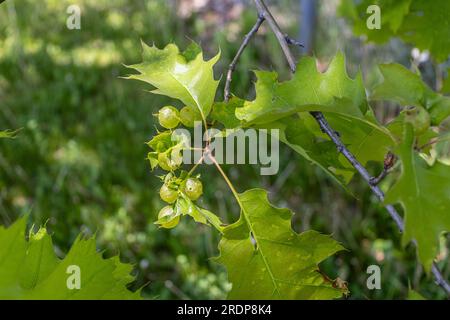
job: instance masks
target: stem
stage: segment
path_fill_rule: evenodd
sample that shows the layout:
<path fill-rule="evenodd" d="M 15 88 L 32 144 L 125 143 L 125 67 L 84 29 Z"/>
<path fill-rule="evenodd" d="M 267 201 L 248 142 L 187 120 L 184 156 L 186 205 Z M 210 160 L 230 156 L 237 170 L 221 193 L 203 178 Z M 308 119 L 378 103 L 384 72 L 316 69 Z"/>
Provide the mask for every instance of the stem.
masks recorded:
<path fill-rule="evenodd" d="M 288 42 L 285 35 L 281 30 L 276 21 L 267 7 L 263 0 L 254 0 L 256 6 L 259 14 L 261 15 L 268 21 L 269 25 L 277 39 L 280 45 L 288 63 L 290 68 L 293 73 L 296 71 L 296 63 L 294 58 L 289 48 Z"/>
<path fill-rule="evenodd" d="M 249 32 L 244 38 L 244 39 L 234 58 L 230 64 L 228 69 L 225 86 L 224 93 L 224 98 L 227 103 L 231 97 L 230 88 L 231 83 L 232 79 L 232 75 L 238 62 L 240 57 L 252 38 L 257 32 L 259 28 L 264 21 L 265 20 L 264 16 L 259 14 L 256 22 Z"/>
<path fill-rule="evenodd" d="M 202 154 L 201 158 L 199 160 L 191 169 L 188 173 L 188 176 L 191 176 L 198 166 L 203 162 L 204 158 L 204 154 Z M 201 150 L 203 150 L 202 148 Z"/>
<path fill-rule="evenodd" d="M 220 165 L 217 161 L 213 155 L 209 154 L 208 156 L 216 167 L 222 176 L 229 187 L 233 195 L 236 199 L 240 207 L 243 208 L 243 206 L 240 200 L 238 193 L 231 182 L 228 177 L 223 170 Z"/>
<path fill-rule="evenodd" d="M 311 112 L 311 115 L 315 118 L 319 125 L 322 131 L 327 134 L 334 144 L 336 145 L 338 152 L 342 153 L 344 156 L 359 173 L 368 184 L 372 191 L 376 196 L 380 202 L 384 202 L 384 194 L 380 188 L 376 185 L 372 183 L 373 179 L 366 169 L 346 147 L 342 142 L 337 134 L 330 126 L 321 112 Z M 405 226 L 401 217 L 392 205 L 387 205 L 385 207 L 397 225 L 402 233 Z"/>

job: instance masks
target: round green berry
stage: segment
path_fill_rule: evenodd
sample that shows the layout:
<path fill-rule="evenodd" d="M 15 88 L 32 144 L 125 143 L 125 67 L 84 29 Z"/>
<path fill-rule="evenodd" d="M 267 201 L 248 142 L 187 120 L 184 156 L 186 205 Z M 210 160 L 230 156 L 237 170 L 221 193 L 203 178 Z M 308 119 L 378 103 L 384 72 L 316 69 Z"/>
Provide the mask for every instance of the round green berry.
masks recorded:
<path fill-rule="evenodd" d="M 180 111 L 180 119 L 183 125 L 187 127 L 194 127 L 196 121 L 200 121 L 201 123 L 201 116 L 199 112 L 195 109 L 191 107 L 187 106 L 184 106 Z"/>
<path fill-rule="evenodd" d="M 162 108 L 161 108 L 158 113 L 158 119 L 161 126 L 168 129 L 172 129 L 178 126 L 180 120 L 179 119 L 179 112 L 175 107 L 171 106 L 166 106 Z"/>
<path fill-rule="evenodd" d="M 159 193 L 162 200 L 168 203 L 173 203 L 177 200 L 178 196 L 178 192 L 176 190 L 172 189 L 166 184 L 164 184 L 161 188 Z"/>
<path fill-rule="evenodd" d="M 203 188 L 202 184 L 200 180 L 196 178 L 188 178 L 185 183 L 184 188 L 184 193 L 192 200 L 196 200 L 201 196 L 203 192 Z"/>
<path fill-rule="evenodd" d="M 159 211 L 157 225 L 158 223 L 161 227 L 169 229 L 173 228 L 179 223 L 180 217 L 181 216 L 177 215 L 171 206 L 165 206 Z"/>

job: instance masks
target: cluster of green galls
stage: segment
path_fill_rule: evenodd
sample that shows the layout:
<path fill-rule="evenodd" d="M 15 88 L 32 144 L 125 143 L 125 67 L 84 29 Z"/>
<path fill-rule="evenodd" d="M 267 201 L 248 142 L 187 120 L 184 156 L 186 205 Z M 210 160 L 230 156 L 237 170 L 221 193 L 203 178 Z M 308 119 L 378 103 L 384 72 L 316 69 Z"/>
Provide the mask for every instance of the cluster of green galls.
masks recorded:
<path fill-rule="evenodd" d="M 158 120 L 161 126 L 167 129 L 174 129 L 179 125 L 180 121 L 184 126 L 189 127 L 194 127 L 194 123 L 197 121 L 201 121 L 201 117 L 198 111 L 188 106 L 183 107 L 179 112 L 177 108 L 171 106 L 165 106 L 159 110 L 158 115 L 157 113 Z"/>
<path fill-rule="evenodd" d="M 161 224 L 162 227 L 167 228 L 175 227 L 179 223 L 180 216 L 176 214 L 173 206 L 180 196 L 183 194 L 193 201 L 197 200 L 203 193 L 203 186 L 201 181 L 195 177 L 188 177 L 184 180 L 176 182 L 171 179 L 172 175 L 168 173 L 159 193 L 161 199 L 168 204 L 159 211 L 158 217 L 158 221 L 167 221 Z M 171 106 L 165 106 L 158 111 L 157 117 L 160 125 L 165 128 L 170 130 L 174 129 L 181 123 L 187 127 L 194 127 L 195 122 L 201 121 L 201 116 L 196 110 L 188 106 L 183 107 L 179 112 L 177 108 Z M 158 157 L 159 166 L 164 170 L 171 171 L 178 169 L 181 164 L 181 159 L 171 159 L 164 154 L 160 154 Z"/>

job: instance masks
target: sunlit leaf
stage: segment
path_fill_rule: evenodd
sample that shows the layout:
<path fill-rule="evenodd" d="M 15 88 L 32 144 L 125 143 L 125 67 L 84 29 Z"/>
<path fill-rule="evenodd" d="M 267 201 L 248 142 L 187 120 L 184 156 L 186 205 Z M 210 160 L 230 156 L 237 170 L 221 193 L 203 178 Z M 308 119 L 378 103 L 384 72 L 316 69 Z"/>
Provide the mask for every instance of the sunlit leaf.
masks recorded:
<path fill-rule="evenodd" d="M 25 235 L 27 216 L 20 219 L 7 229 L 0 226 L 0 299 L 140 299 L 140 290 L 134 293 L 128 290 L 126 286 L 135 279 L 130 274 L 132 266 L 120 262 L 118 257 L 103 259 L 96 249 L 95 238 L 83 239 L 80 235 L 75 242 L 65 258 L 61 260 L 55 255 L 51 238 L 45 229 L 41 228 L 36 233 L 30 232 L 28 242 Z M 78 266 L 80 271 L 80 289 L 69 288 L 67 281 L 71 274 L 67 272 L 69 266 Z"/>
<path fill-rule="evenodd" d="M 219 245 L 220 253 L 218 261 L 227 267 L 229 280 L 232 284 L 232 289 L 229 295 L 229 299 L 326 299 L 339 298 L 346 292 L 346 288 L 340 288 L 333 282 L 319 272 L 318 264 L 328 257 L 345 248 L 328 236 L 312 231 L 296 234 L 291 228 L 292 211 L 273 207 L 268 201 L 266 191 L 259 189 L 253 189 L 239 195 L 242 210 L 240 220 L 225 228 L 223 237 Z"/>
<path fill-rule="evenodd" d="M 143 43 L 143 63 L 128 66 L 140 72 L 140 74 L 128 76 L 128 79 L 135 79 L 147 82 L 157 88 L 151 92 L 158 94 L 165 95 L 180 100 L 186 105 L 198 109 L 201 114 L 203 119 L 207 117 L 212 107 L 218 84 L 213 75 L 213 66 L 218 61 L 220 54 L 205 62 L 202 53 L 195 44 L 188 47 L 187 51 L 181 53 L 176 45 L 172 44 L 167 45 L 164 49 L 159 49 L 155 46 L 148 46 Z"/>

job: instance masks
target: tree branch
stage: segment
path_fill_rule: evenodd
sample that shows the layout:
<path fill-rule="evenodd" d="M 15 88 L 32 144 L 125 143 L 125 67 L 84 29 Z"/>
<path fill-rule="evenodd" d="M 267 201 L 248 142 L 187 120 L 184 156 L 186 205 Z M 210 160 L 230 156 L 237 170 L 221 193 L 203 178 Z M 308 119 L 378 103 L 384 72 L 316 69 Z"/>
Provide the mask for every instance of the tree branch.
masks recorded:
<path fill-rule="evenodd" d="M 227 103 L 231 97 L 230 88 L 231 83 L 232 79 L 232 75 L 238 62 L 240 57 L 252 38 L 257 32 L 265 19 L 263 15 L 259 14 L 256 22 L 252 28 L 246 36 L 245 36 L 243 41 L 234 58 L 230 64 L 228 69 L 225 86 L 224 93 L 224 99 Z"/>
<path fill-rule="evenodd" d="M 391 169 L 395 162 L 395 156 L 390 152 L 388 152 L 386 156 L 385 156 L 383 168 L 382 172 L 376 177 L 372 177 L 370 183 L 373 185 L 377 185 L 388 175 L 390 167 Z"/>
<path fill-rule="evenodd" d="M 278 41 L 289 65 L 289 67 L 293 73 L 296 71 L 296 63 L 294 58 L 289 48 L 289 45 L 285 35 L 281 30 L 276 21 L 267 7 L 263 0 L 254 0 L 259 14 L 263 16 L 267 21 Z"/>
<path fill-rule="evenodd" d="M 361 164 L 342 142 L 337 132 L 333 130 L 321 112 L 309 112 L 315 119 L 323 132 L 327 134 L 332 141 L 336 146 L 338 151 L 343 155 L 363 178 L 365 180 L 372 191 L 382 204 L 384 200 L 384 193 L 377 185 L 373 183 L 374 179 L 368 172 L 366 168 Z M 295 73 L 296 69 L 296 65 L 295 60 L 289 48 L 287 37 L 283 33 L 263 0 L 254 0 L 257 9 L 260 16 L 262 16 L 268 21 L 269 25 L 277 39 L 280 45 L 292 72 Z M 438 285 L 450 296 L 450 286 L 439 270 L 436 264 L 433 263 L 432 268 L 432 272 Z M 385 208 L 399 228 L 400 232 L 404 232 L 404 221 L 395 208 L 391 205 L 386 205 Z"/>

